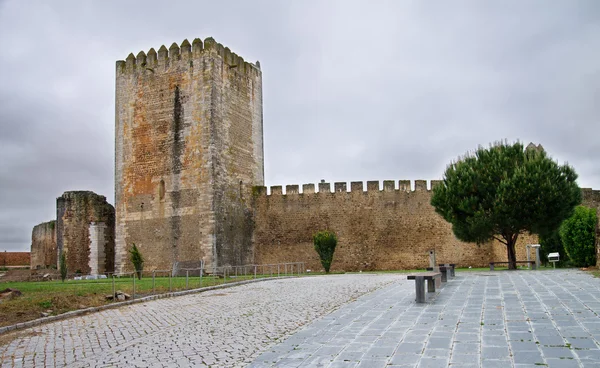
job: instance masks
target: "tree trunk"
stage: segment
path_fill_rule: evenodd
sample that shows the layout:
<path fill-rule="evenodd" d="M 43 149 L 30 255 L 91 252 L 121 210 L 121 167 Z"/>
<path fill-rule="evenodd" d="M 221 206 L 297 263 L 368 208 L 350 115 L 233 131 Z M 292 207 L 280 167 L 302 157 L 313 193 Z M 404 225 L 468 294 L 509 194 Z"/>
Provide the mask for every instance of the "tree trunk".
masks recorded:
<path fill-rule="evenodd" d="M 507 252 L 508 268 L 509 270 L 513 270 L 517 269 L 516 264 L 516 255 L 515 246 L 517 238 L 516 236 L 514 237 L 510 236 L 507 240 Z"/>

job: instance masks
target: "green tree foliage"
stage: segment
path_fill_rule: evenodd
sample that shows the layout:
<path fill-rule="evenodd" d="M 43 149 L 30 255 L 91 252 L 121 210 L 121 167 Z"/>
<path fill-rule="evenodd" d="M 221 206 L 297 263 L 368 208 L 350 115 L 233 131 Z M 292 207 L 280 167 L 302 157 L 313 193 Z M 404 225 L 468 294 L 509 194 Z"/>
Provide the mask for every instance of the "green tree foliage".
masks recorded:
<path fill-rule="evenodd" d="M 567 253 L 574 266 L 581 267 L 591 266 L 596 264 L 596 234 L 597 218 L 596 209 L 592 209 L 584 206 L 578 206 L 572 216 L 563 222 L 560 228 L 560 237 Z"/>
<path fill-rule="evenodd" d="M 326 231 L 321 231 L 314 234 L 313 239 L 314 243 L 314 247 L 320 258 L 323 267 L 326 273 L 329 273 L 334 253 L 337 243 L 337 238 L 334 232 Z"/>
<path fill-rule="evenodd" d="M 132 247 L 129 251 L 130 256 L 130 260 L 132 263 L 136 271 L 138 277 L 141 281 L 142 276 L 143 266 L 144 261 L 141 253 L 135 244 L 134 242 Z"/>
<path fill-rule="evenodd" d="M 451 223 L 454 234 L 460 240 L 480 244 L 495 239 L 506 245 L 510 269 L 516 269 L 516 258 L 515 247 L 519 234 L 526 232 L 538 234 L 551 231 L 559 227 L 562 221 L 571 215 L 575 206 L 581 202 L 581 192 L 576 183 L 577 175 L 573 168 L 567 165 L 561 166 L 546 155 L 544 149 L 534 147 L 525 150 L 520 142 L 512 144 L 498 142 L 488 148 L 479 147 L 474 153 L 469 153 L 457 161 L 450 164 L 445 171 L 443 183 L 434 188 L 431 203 L 439 214 L 447 221 Z"/>
<path fill-rule="evenodd" d="M 66 280 L 68 273 L 68 271 L 66 259 L 66 253 L 64 250 L 61 254 L 59 261 L 59 264 L 60 274 L 62 282 L 64 282 Z"/>
<path fill-rule="evenodd" d="M 548 265 L 548 257 L 547 259 L 549 253 L 558 252 L 560 256 L 560 261 L 556 263 L 556 267 L 563 267 L 569 265 L 569 257 L 565 250 L 558 230 L 554 230 L 549 233 L 540 233 L 539 238 L 541 247 L 540 248 L 540 257 L 544 265 Z"/>

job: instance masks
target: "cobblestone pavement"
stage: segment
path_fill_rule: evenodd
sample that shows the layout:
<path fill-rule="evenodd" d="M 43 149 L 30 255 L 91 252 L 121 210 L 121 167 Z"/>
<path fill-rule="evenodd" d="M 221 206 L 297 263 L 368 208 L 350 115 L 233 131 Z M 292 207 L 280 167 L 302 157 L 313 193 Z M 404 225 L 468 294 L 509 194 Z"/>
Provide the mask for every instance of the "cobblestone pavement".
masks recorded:
<path fill-rule="evenodd" d="M 302 326 L 360 296 L 395 281 L 406 282 L 401 275 L 363 275 L 320 276 L 267 281 L 185 296 L 146 302 L 38 326 L 21 332 L 21 336 L 7 345 L 0 346 L 1 367 L 90 367 L 148 367 L 205 367 L 244 367 L 262 352 Z"/>
<path fill-rule="evenodd" d="M 578 270 L 553 270 L 549 271 L 518 271 L 470 272 L 457 273 L 457 277 L 449 280 L 440 291 L 425 304 L 415 304 L 414 282 L 398 282 L 363 297 L 308 325 L 279 344 L 273 346 L 252 362 L 251 367 L 399 367 L 557 367 L 600 367 L 600 280 Z"/>

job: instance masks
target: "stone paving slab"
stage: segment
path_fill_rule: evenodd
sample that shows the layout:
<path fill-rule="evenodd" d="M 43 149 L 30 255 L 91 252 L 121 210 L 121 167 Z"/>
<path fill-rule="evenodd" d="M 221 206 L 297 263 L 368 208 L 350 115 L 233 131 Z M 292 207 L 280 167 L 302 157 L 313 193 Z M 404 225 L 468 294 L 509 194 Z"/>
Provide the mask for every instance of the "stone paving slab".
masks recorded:
<path fill-rule="evenodd" d="M 42 325 L 20 331 L 14 341 L 0 347 L 0 367 L 234 367 L 244 367 L 262 352 L 273 346 L 269 351 L 274 356 L 286 353 L 293 362 L 310 359 L 309 349 L 294 355 L 276 346 L 277 342 L 293 333 L 304 325 L 363 295 L 393 282 L 407 282 L 398 274 L 376 275 L 375 274 L 319 276 L 267 281 L 197 294 L 136 304 Z M 329 351 L 316 343 L 312 345 L 315 352 L 320 349 L 328 354 L 339 354 L 333 346 Z M 330 341 L 337 332 L 335 323 L 330 335 L 322 334 L 323 343 Z M 340 347 L 355 337 L 349 336 L 339 340 Z"/>
<path fill-rule="evenodd" d="M 308 325 L 255 359 L 249 367 L 469 367 L 583 367 L 600 367 L 600 280 L 578 270 L 554 270 L 550 271 L 507 271 L 458 273 L 426 304 L 415 304 L 414 284 L 400 281 L 363 297 Z"/>

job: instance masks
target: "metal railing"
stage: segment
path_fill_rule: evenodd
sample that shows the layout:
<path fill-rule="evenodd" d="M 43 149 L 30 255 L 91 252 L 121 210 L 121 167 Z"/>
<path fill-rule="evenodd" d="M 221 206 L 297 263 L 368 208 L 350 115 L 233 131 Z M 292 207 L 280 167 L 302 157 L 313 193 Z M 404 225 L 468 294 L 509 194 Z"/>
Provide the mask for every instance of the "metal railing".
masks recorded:
<path fill-rule="evenodd" d="M 137 272 L 115 273 L 106 274 L 112 285 L 112 301 L 119 301 L 130 298 L 134 299 L 141 295 L 145 296 L 177 291 L 194 289 L 233 282 L 261 278 L 291 276 L 300 276 L 306 273 L 305 262 L 292 262 L 290 263 L 268 264 L 256 264 L 237 266 L 224 266 L 205 268 L 203 262 L 199 268 L 178 268 L 177 274 L 185 273 L 185 276 L 174 276 L 173 269 L 144 271 L 141 280 L 137 278 Z M 122 293 L 124 298 L 118 298 Z M 149 282 L 147 276 L 152 277 Z M 127 281 L 131 277 L 131 282 Z"/>

